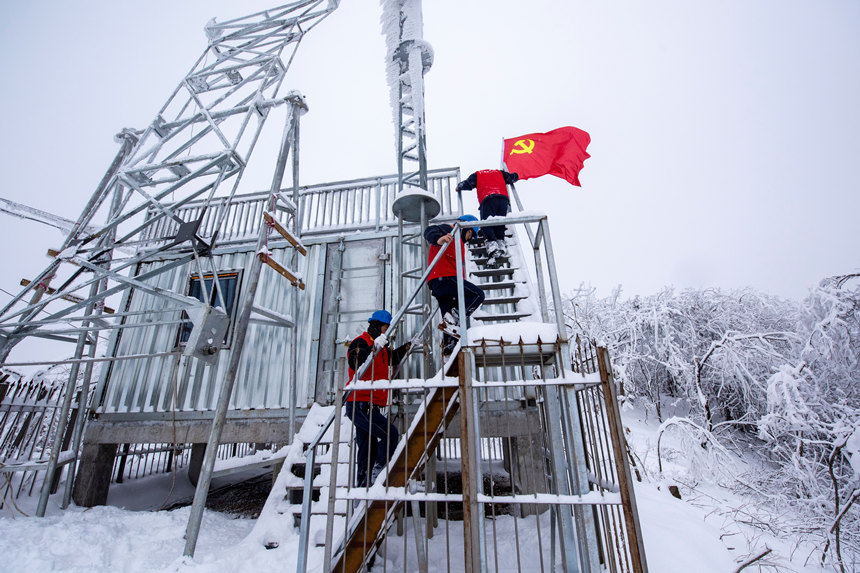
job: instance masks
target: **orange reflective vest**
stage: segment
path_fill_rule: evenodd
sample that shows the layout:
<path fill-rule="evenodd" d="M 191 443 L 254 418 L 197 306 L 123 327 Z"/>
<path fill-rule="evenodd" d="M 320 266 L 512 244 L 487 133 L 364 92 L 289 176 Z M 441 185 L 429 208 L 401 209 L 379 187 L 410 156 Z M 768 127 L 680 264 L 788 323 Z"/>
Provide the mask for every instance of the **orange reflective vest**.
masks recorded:
<path fill-rule="evenodd" d="M 389 357 L 388 348 L 381 348 L 373 358 L 373 363 L 369 366 L 360 379 L 364 381 L 376 381 L 380 380 L 388 382 L 389 378 Z M 371 402 L 375 405 L 380 406 L 386 406 L 388 403 L 388 388 L 367 390 L 366 389 L 353 391 L 348 397 L 346 401 L 367 402 Z M 353 340 L 362 339 L 369 344 L 372 352 L 374 345 L 374 339 L 366 332 Z M 350 364 L 349 369 L 349 383 L 347 383 L 347 388 L 355 376 L 355 371 Z"/>

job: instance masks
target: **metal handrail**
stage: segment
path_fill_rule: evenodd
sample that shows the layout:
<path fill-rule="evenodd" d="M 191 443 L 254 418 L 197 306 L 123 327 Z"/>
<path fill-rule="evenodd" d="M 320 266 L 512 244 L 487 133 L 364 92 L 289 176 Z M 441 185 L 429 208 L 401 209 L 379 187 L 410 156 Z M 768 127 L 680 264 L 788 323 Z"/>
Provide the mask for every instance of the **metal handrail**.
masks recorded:
<path fill-rule="evenodd" d="M 308 444 L 305 454 L 306 462 L 303 490 L 302 515 L 297 566 L 297 573 L 304 573 L 307 565 L 307 556 L 312 482 L 316 448 L 335 419 L 337 412 L 333 410 L 316 435 Z M 451 241 L 442 246 L 421 277 L 418 284 L 392 318 L 389 329 L 393 334 L 406 311 L 423 288 L 430 273 L 441 259 L 444 253 L 455 241 Z M 374 345 L 371 353 L 358 369 L 350 382 L 359 381 L 371 364 L 379 349 Z M 460 225 L 458 221 L 453 224 L 452 233 L 457 238 Z M 351 395 L 354 389 L 345 389 L 345 398 Z M 458 275 L 458 284 L 462 285 L 462 277 Z M 461 257 L 458 251 L 456 255 L 458 262 Z"/>
<path fill-rule="evenodd" d="M 455 219 L 452 223 L 453 240 L 443 245 L 422 275 L 417 285 L 394 315 L 388 332 L 389 336 L 396 332 L 401 320 L 425 284 L 430 274 L 450 245 L 455 245 L 455 256 L 457 272 L 458 298 L 460 317 L 466 317 L 463 277 L 465 265 L 465 261 L 462 256 L 462 239 L 459 231 L 464 227 L 473 225 Z M 336 409 L 322 425 L 316 435 L 307 445 L 302 512 L 297 569 L 297 573 L 302 573 L 306 570 L 312 497 L 313 467 L 315 463 L 316 449 L 325 434 L 334 422 L 337 415 Z M 555 322 L 560 324 L 559 332 L 563 345 L 567 342 L 559 315 L 560 305 L 555 297 L 560 297 L 555 276 L 555 268 L 552 262 L 552 246 L 548 239 L 548 230 L 546 226 L 546 215 L 530 213 L 500 217 L 481 221 L 479 226 L 494 226 L 538 223 L 538 231 L 536 235 L 530 232 L 531 246 L 535 251 L 542 247 L 546 250 L 551 278 L 553 297 L 556 301 Z M 371 353 L 355 373 L 350 383 L 358 382 L 371 364 L 378 349 L 375 345 Z M 468 345 L 468 329 L 464 318 L 461 324 L 461 338 L 459 348 Z M 543 319 L 550 320 L 545 303 L 542 303 Z M 344 400 L 356 390 L 344 387 Z M 430 318 L 426 321 L 421 330 L 428 325 Z M 431 317 L 435 315 L 437 308 L 431 312 Z M 441 223 L 445 218 L 438 218 Z"/>

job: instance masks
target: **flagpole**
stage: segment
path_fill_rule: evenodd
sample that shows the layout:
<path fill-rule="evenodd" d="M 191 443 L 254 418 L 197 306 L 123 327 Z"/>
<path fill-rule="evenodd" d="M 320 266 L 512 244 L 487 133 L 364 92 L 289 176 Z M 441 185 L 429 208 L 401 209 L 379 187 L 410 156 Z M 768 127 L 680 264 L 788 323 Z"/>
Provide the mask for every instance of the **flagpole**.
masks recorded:
<path fill-rule="evenodd" d="M 524 211 L 523 207 L 517 192 L 515 185 L 513 183 L 509 184 L 511 189 L 511 193 L 520 212 Z M 529 224 L 524 224 L 531 244 L 533 247 L 535 243 L 535 234 L 532 230 Z M 506 171 L 508 171 L 505 161 L 504 150 L 505 146 L 504 145 L 505 138 L 503 137 L 501 157 L 500 161 L 502 168 Z"/>
<path fill-rule="evenodd" d="M 505 158 L 504 151 L 505 147 L 504 142 L 505 142 L 505 138 L 503 136 L 502 141 L 502 150 L 500 154 L 500 163 L 502 167 L 505 171 L 507 171 L 507 167 L 505 162 Z"/>

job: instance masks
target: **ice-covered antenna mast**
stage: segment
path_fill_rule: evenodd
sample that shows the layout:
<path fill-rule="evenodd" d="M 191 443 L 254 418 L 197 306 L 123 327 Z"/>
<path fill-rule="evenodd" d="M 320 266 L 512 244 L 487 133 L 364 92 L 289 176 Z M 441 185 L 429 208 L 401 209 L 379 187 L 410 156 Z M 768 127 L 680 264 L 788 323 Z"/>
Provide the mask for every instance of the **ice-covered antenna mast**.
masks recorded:
<path fill-rule="evenodd" d="M 423 76 L 431 67 L 433 60 L 433 49 L 423 38 L 423 24 L 420 0 L 382 0 L 383 13 L 382 18 L 383 33 L 386 39 L 386 69 L 396 133 L 398 163 L 401 191 L 406 185 L 426 189 L 427 179 L 426 143 Z"/>
<path fill-rule="evenodd" d="M 435 195 L 428 190 L 423 77 L 433 63 L 433 49 L 423 38 L 423 20 L 420 0 L 382 0 L 382 25 L 386 43 L 386 70 L 394 119 L 398 169 L 398 192 L 391 209 L 399 221 L 399 240 L 401 247 L 418 247 L 421 251 L 421 260 L 427 260 L 428 249 L 419 232 L 417 236 L 403 234 L 404 222 L 419 223 L 421 231 L 427 226 L 427 222 L 440 212 L 441 206 Z M 425 290 L 421 306 L 422 323 L 427 324 L 430 295 Z M 404 281 L 415 278 L 409 271 L 401 266 L 399 272 Z M 432 367 L 429 354 L 425 354 L 424 368 L 428 372 Z M 403 302 L 404 288 L 400 288 L 396 299 L 399 307 Z M 423 342 L 429 346 L 431 336 L 427 331 Z"/>

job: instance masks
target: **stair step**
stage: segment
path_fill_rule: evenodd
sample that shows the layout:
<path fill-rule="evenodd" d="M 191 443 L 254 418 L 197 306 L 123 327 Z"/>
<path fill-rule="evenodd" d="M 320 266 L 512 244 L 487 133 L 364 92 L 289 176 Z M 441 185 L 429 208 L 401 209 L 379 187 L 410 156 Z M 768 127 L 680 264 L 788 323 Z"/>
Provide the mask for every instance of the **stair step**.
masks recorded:
<path fill-rule="evenodd" d="M 293 512 L 293 526 L 298 529 L 301 525 L 302 515 L 300 511 L 298 512 Z M 327 516 L 327 512 L 311 512 L 311 516 Z M 334 516 L 346 517 L 346 513 L 342 512 L 333 512 Z"/>
<path fill-rule="evenodd" d="M 512 275 L 517 269 L 513 268 L 498 268 L 494 269 L 483 269 L 472 271 L 470 274 L 477 277 L 492 277 L 508 275 Z"/>
<path fill-rule="evenodd" d="M 508 280 L 503 281 L 493 282 L 482 282 L 477 284 L 484 290 L 495 290 L 513 288 L 518 284 L 516 281 Z"/>
<path fill-rule="evenodd" d="M 302 485 L 294 488 L 290 487 L 286 488 L 286 494 L 284 498 L 287 501 L 292 505 L 298 505 L 302 504 L 303 500 L 304 489 Z M 321 489 L 320 487 L 312 487 L 311 497 L 313 501 L 319 501 L 320 497 Z"/>
<path fill-rule="evenodd" d="M 513 321 L 532 316 L 532 313 L 508 313 L 506 314 L 478 315 L 472 315 L 472 319 L 480 320 L 487 322 L 508 320 L 506 321 Z"/>
<path fill-rule="evenodd" d="M 473 258 L 473 262 L 477 265 L 481 266 L 485 266 L 490 259 L 487 257 L 477 257 Z M 496 259 L 497 262 L 509 262 L 509 257 L 505 257 L 497 256 Z"/>
<path fill-rule="evenodd" d="M 488 255 L 487 247 L 482 246 L 481 247 L 469 250 L 473 258 L 486 258 Z M 512 247 L 515 245 L 506 245 L 509 247 L 508 254 L 510 254 L 510 247 Z"/>
<path fill-rule="evenodd" d="M 513 295 L 514 296 L 509 296 L 486 298 L 481 306 L 504 304 L 513 304 L 528 298 L 527 296 Z"/>
<path fill-rule="evenodd" d="M 446 427 L 460 407 L 456 392 L 447 388 L 433 388 L 430 392 L 412 424 L 406 438 L 406 447 L 400 449 L 392 460 L 384 485 L 391 487 L 406 487 L 405 476 L 410 475 L 418 466 L 426 452 L 434 452 L 441 435 L 437 430 Z M 364 512 L 355 520 L 346 536 L 341 552 L 335 559 L 331 571 L 358 571 L 368 554 L 374 551 L 381 539 L 390 515 L 390 502 L 383 500 L 373 500 L 364 508 Z"/>
<path fill-rule="evenodd" d="M 306 468 L 306 464 L 303 462 L 297 462 L 292 464 L 290 468 L 291 473 L 295 476 L 303 479 L 305 476 Z M 320 475 L 322 463 L 318 462 L 314 464 L 312 471 L 312 477 L 316 477 Z"/>
<path fill-rule="evenodd" d="M 486 252 L 486 244 L 482 243 L 477 245 L 468 245 L 469 250 L 473 253 L 477 253 Z M 506 241 L 506 245 L 509 247 L 517 245 L 516 243 L 511 241 Z"/>

